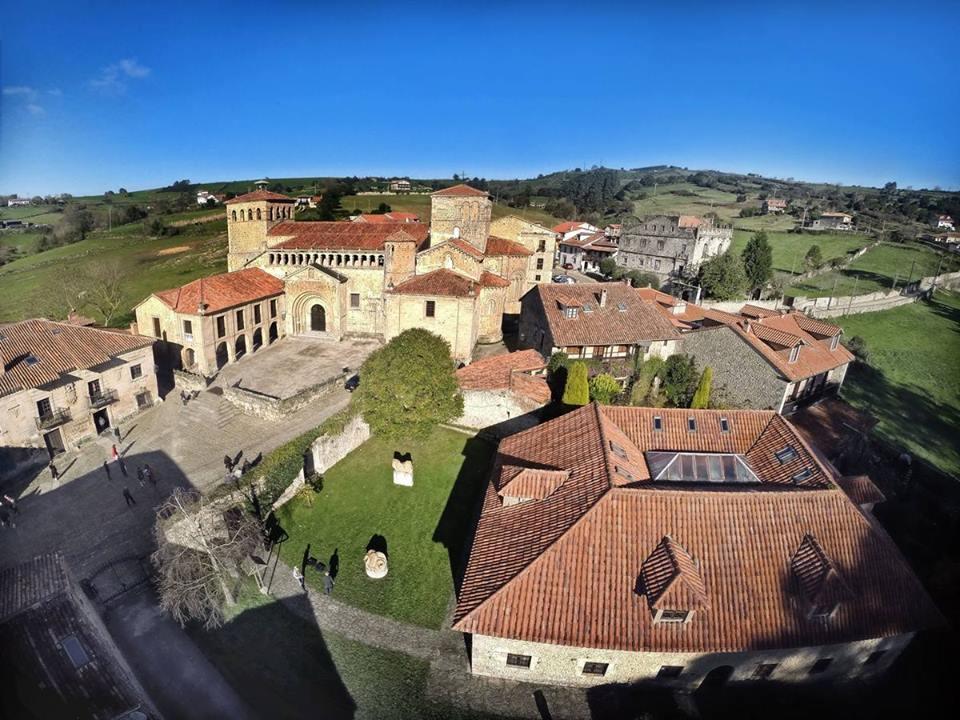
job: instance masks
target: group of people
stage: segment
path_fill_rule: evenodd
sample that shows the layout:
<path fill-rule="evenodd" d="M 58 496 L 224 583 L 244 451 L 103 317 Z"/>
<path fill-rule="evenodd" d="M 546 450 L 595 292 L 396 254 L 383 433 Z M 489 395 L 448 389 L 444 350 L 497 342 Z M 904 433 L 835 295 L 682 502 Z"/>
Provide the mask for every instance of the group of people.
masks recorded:
<path fill-rule="evenodd" d="M 309 545 L 304 554 L 303 565 L 303 569 L 312 568 L 323 576 L 324 595 L 331 595 L 335 582 L 335 578 L 338 571 L 339 561 L 338 551 L 336 549 L 330 559 L 330 563 L 329 567 L 318 559 L 309 555 Z M 303 572 L 299 567 L 294 567 L 292 573 L 294 578 L 300 584 L 301 588 L 305 589 L 305 578 Z"/>
<path fill-rule="evenodd" d="M 16 499 L 4 493 L 0 499 L 0 527 L 5 528 L 9 527 L 16 528 L 15 516 L 19 516 L 20 512 Z"/>
<path fill-rule="evenodd" d="M 262 453 L 260 453 L 251 461 L 245 458 L 241 461 L 243 457 L 243 450 L 240 450 L 238 454 L 232 458 L 228 455 L 224 456 L 223 461 L 225 468 L 225 481 L 232 481 L 238 485 L 241 477 L 258 464 L 262 459 Z"/>

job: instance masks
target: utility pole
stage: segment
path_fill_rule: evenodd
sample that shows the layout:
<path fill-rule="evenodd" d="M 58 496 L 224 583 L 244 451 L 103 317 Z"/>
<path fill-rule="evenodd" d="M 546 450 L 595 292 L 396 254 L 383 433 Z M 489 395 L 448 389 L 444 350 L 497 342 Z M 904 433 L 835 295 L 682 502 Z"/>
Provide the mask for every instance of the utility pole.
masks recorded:
<path fill-rule="evenodd" d="M 897 281 L 898 283 L 899 269 L 895 274 L 894 282 L 893 283 L 892 290 L 896 291 Z"/>
<path fill-rule="evenodd" d="M 844 314 L 849 314 L 850 308 L 851 310 L 853 300 L 856 293 L 856 289 L 859 281 L 859 275 L 855 279 L 855 283 L 854 288 L 849 300 L 848 305 L 847 312 Z"/>
<path fill-rule="evenodd" d="M 912 280 L 912 276 L 916 262 L 916 260 L 914 260 L 911 266 L 910 272 L 906 285 L 909 285 Z"/>
<path fill-rule="evenodd" d="M 828 309 L 831 309 L 833 299 L 836 297 L 836 292 L 839 281 L 839 274 L 838 274 L 832 291 L 831 296 L 828 302 Z"/>

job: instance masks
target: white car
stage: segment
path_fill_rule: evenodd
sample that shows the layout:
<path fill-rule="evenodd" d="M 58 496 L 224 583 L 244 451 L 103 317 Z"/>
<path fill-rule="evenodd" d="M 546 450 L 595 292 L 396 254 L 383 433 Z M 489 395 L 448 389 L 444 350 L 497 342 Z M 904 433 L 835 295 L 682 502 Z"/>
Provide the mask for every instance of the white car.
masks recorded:
<path fill-rule="evenodd" d="M 553 283 L 569 284 L 573 284 L 577 281 L 572 277 L 568 275 L 564 275 L 557 275 L 552 277 Z"/>

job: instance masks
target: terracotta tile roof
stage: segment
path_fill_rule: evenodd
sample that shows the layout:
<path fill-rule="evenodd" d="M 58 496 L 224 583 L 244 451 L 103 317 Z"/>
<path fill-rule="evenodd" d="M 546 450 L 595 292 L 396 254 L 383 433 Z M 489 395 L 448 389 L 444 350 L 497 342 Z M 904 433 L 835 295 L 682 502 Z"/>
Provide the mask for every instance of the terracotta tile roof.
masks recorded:
<path fill-rule="evenodd" d="M 395 286 L 391 292 L 401 294 L 431 296 L 445 296 L 468 297 L 476 296 L 482 287 L 504 287 L 509 286 L 509 282 L 490 273 L 484 272 L 477 282 L 456 272 L 446 269 L 439 269 L 430 272 L 415 276 Z"/>
<path fill-rule="evenodd" d="M 284 290 L 284 282 L 259 268 L 247 268 L 237 271 L 210 276 L 193 281 L 181 287 L 155 292 L 154 295 L 176 312 L 194 315 L 199 313 L 200 304 L 204 305 L 206 314 L 213 313 L 259 300 L 282 294 Z"/>
<path fill-rule="evenodd" d="M 570 472 L 566 470 L 549 470 L 533 468 L 504 468 L 509 472 L 516 471 L 516 473 L 499 488 L 498 495 L 502 498 L 516 498 L 542 500 L 547 498 L 561 486 L 570 476 Z"/>
<path fill-rule="evenodd" d="M 841 577 L 836 565 L 827 555 L 815 537 L 806 533 L 790 562 L 792 574 L 799 587 L 800 592 L 812 608 L 830 607 L 850 599 L 853 594 Z"/>
<path fill-rule="evenodd" d="M 911 632 L 941 624 L 942 618 L 890 538 L 829 480 L 821 488 L 803 489 L 771 482 L 751 459 L 763 487 L 727 486 L 722 488 L 645 482 L 616 487 L 607 446 L 610 428 L 621 428 L 620 442 L 654 437 L 648 421 L 656 413 L 673 425 L 693 412 L 703 428 L 722 414 L 731 421 L 731 433 L 710 432 L 701 452 L 757 446 L 777 415 L 761 411 L 697 411 L 636 408 L 601 408 L 591 405 L 501 441 L 458 598 L 453 628 L 464 632 L 573 646 L 661 652 L 730 652 L 823 645 Z M 504 506 L 498 493 L 518 474 L 517 468 L 569 472 L 569 477 L 541 499 Z M 667 609 L 698 609 L 689 623 L 654 623 L 650 601 Z M 810 598 L 843 599 L 829 620 L 809 618 Z M 688 435 L 666 426 L 657 447 L 691 446 Z M 810 553 L 808 537 L 813 538 L 830 566 L 825 574 Z M 798 454 L 807 453 L 800 439 L 792 434 Z M 636 452 L 651 450 L 651 445 L 638 443 Z M 806 584 L 800 584 L 793 568 L 799 568 Z M 667 608 L 677 602 L 689 607 Z"/>
<path fill-rule="evenodd" d="M 838 484 L 853 502 L 859 505 L 872 504 L 885 502 L 886 498 L 882 491 L 875 485 L 869 476 L 865 475 L 857 475 L 855 476 L 842 476 L 837 481 Z"/>
<path fill-rule="evenodd" d="M 265 190 L 257 190 L 233 198 L 225 201 L 224 204 L 231 204 L 244 202 L 265 201 L 295 203 L 294 199 L 281 194 Z"/>
<path fill-rule="evenodd" d="M 799 336 L 758 323 L 752 323 L 748 325 L 747 330 L 761 340 L 768 344 L 778 346 L 781 348 L 791 348 L 804 343 Z"/>
<path fill-rule="evenodd" d="M 515 394 L 527 399 L 538 407 L 545 405 L 551 401 L 552 392 L 544 377 L 522 373 L 512 373 L 510 381 L 510 388 Z"/>
<path fill-rule="evenodd" d="M 496 236 L 489 236 L 487 242 L 485 255 L 490 256 L 531 256 L 533 252 L 524 246 L 516 242 Z"/>
<path fill-rule="evenodd" d="M 670 307 L 676 306 L 680 301 L 676 297 L 650 287 L 645 288 L 639 288 L 635 289 L 636 294 L 645 300 L 658 303 L 665 306 Z"/>
<path fill-rule="evenodd" d="M 768 198 L 765 202 L 768 206 L 777 207 L 786 207 L 787 203 L 786 199 L 774 198 Z"/>
<path fill-rule="evenodd" d="M 510 386 L 510 376 L 517 372 L 521 373 L 545 369 L 546 365 L 544 358 L 536 350 L 528 349 L 493 356 L 474 361 L 456 372 L 458 382 L 461 388 L 482 390 L 506 388 Z"/>
<path fill-rule="evenodd" d="M 704 222 L 699 216 L 681 215 L 678 218 L 678 228 L 697 228 Z"/>
<path fill-rule="evenodd" d="M 415 222 L 419 221 L 419 216 L 414 213 L 389 212 L 384 214 L 360 214 L 353 219 L 353 222 L 378 223 L 381 224 L 395 222 Z"/>
<path fill-rule="evenodd" d="M 510 282 L 504 278 L 488 271 L 483 271 L 478 281 L 478 284 L 483 287 L 500 288 L 510 287 Z"/>
<path fill-rule="evenodd" d="M 758 319 L 762 318 L 776 316 L 780 314 L 777 311 L 749 304 L 744 304 L 740 311 L 740 314 L 745 317 Z"/>
<path fill-rule="evenodd" d="M 469 242 L 460 238 L 453 238 L 433 247 L 438 248 L 447 245 L 454 247 L 471 257 L 477 260 L 482 261 L 485 255 L 477 248 Z"/>
<path fill-rule="evenodd" d="M 467 196 L 488 197 L 488 192 L 479 190 L 465 184 L 459 184 L 432 193 L 432 196 L 449 196 L 462 197 Z"/>
<path fill-rule="evenodd" d="M 429 235 L 429 228 L 426 224 L 401 222 L 391 223 L 361 223 L 334 221 L 320 221 L 312 222 L 290 221 L 277 224 L 268 230 L 268 236 L 289 238 L 272 247 L 279 249 L 308 249 L 331 250 L 341 249 L 356 250 L 382 250 L 388 237 L 399 231 L 407 235 L 417 243 L 418 249 L 425 244 Z"/>
<path fill-rule="evenodd" d="M 602 284 L 564 285 L 539 284 L 529 292 L 537 294 L 556 346 L 611 345 L 630 345 L 646 341 L 672 339 L 680 337 L 670 322 L 659 312 L 654 304 L 643 300 L 630 286 L 620 283 L 604 283 Z M 565 317 L 560 303 L 581 307 L 574 318 Z M 600 294 L 604 289 L 608 293 L 605 307 L 600 308 Z M 584 306 L 590 304 L 590 312 Z"/>
<path fill-rule="evenodd" d="M 552 230 L 557 233 L 564 234 L 582 228 L 588 230 L 592 227 L 589 224 L 582 221 L 566 221 L 553 227 Z"/>
<path fill-rule="evenodd" d="M 87 369 L 100 365 L 121 354 L 152 345 L 155 339 L 119 331 L 81 326 L 41 319 L 32 319 L 0 326 L 0 357 L 4 369 L 0 376 L 0 396 L 30 388 L 38 387 L 57 380 L 65 373 L 81 369 Z"/>

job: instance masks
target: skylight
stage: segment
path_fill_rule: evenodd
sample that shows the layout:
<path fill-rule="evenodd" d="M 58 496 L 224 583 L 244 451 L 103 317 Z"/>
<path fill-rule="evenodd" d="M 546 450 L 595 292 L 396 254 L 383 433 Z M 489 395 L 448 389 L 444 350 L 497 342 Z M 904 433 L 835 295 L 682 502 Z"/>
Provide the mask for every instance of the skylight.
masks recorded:
<path fill-rule="evenodd" d="M 617 307 L 617 309 L 621 312 L 626 312 L 627 308 L 626 304 L 622 302 L 618 302 Z"/>
<path fill-rule="evenodd" d="M 722 433 L 729 433 L 730 431 L 729 422 L 727 418 L 721 416 L 720 421 L 720 428 Z"/>
<path fill-rule="evenodd" d="M 775 455 L 781 465 L 785 464 L 797 458 L 798 455 L 795 449 L 791 446 L 787 446 L 776 452 Z"/>
<path fill-rule="evenodd" d="M 663 427 L 662 418 L 659 416 L 655 416 L 653 419 L 653 427 L 654 431 L 662 431 Z"/>
<path fill-rule="evenodd" d="M 615 473 L 622 478 L 628 482 L 634 482 L 635 478 L 630 471 L 620 466 L 615 466 Z"/>
<path fill-rule="evenodd" d="M 810 478 L 813 474 L 812 470 L 808 467 L 805 467 L 804 469 L 792 476 L 792 482 L 798 483 Z"/>
<path fill-rule="evenodd" d="M 588 303 L 584 303 L 583 306 L 583 310 L 585 313 L 589 313 L 593 312 L 593 308 L 592 304 Z"/>
<path fill-rule="evenodd" d="M 693 417 L 688 417 L 688 430 L 691 432 L 696 432 L 697 426 L 696 419 Z"/>
<path fill-rule="evenodd" d="M 39 358 L 31 354 L 24 359 L 25 364 L 31 366 L 36 364 L 40 362 Z"/>
<path fill-rule="evenodd" d="M 626 451 L 620 446 L 612 441 L 609 442 L 611 451 L 620 458 L 627 459 Z"/>
<path fill-rule="evenodd" d="M 651 475 L 655 481 L 726 483 L 757 483 L 760 481 L 741 456 L 733 454 L 705 453 L 680 453 L 652 451 L 646 453 L 646 458 Z"/>

